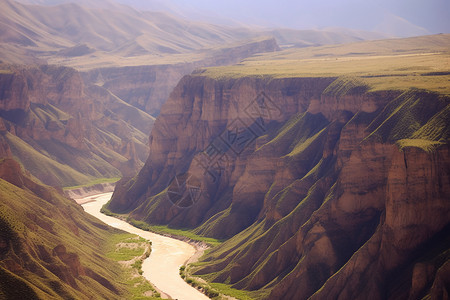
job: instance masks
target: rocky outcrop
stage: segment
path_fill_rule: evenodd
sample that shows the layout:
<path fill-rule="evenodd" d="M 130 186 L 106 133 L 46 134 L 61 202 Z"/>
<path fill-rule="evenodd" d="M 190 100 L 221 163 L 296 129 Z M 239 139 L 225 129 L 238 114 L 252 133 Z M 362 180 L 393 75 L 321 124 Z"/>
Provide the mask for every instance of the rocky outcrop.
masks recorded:
<path fill-rule="evenodd" d="M 28 88 L 25 82 L 25 77 L 21 74 L 15 74 L 12 72 L 7 72 L 4 74 L 2 74 L 0 81 L 0 89 L 1 93 L 0 95 L 2 100 L 0 103 L 0 110 L 3 111 L 21 110 L 25 110 L 29 109 L 30 102 L 28 96 Z"/>
<path fill-rule="evenodd" d="M 321 290 L 314 295 L 313 299 L 321 299 L 326 295 L 339 295 L 344 298 L 361 299 L 367 298 L 369 294 L 379 299 L 387 297 L 394 299 L 403 298 L 418 299 L 425 295 L 435 276 L 434 266 L 430 269 L 426 260 L 416 263 L 413 271 L 401 278 L 409 283 L 402 287 L 392 287 L 390 280 L 395 280 L 398 270 L 409 264 L 422 254 L 427 252 L 430 245 L 429 241 L 448 227 L 448 201 L 450 194 L 450 189 L 448 185 L 440 185 L 439 183 L 448 182 L 449 178 L 447 167 L 450 163 L 449 156 L 449 147 L 442 147 L 431 155 L 417 148 L 404 149 L 403 153 L 394 148 L 386 149 L 390 155 L 382 155 L 390 160 L 385 171 L 386 177 L 386 184 L 380 186 L 385 188 L 380 198 L 374 200 L 380 202 L 371 204 L 363 199 L 350 209 L 344 206 L 344 202 L 351 203 L 344 193 L 334 204 L 333 215 L 341 226 L 359 226 L 363 224 L 353 224 L 340 218 L 340 211 L 345 208 L 343 217 L 350 217 L 365 211 L 374 210 L 379 206 L 381 215 L 377 229 L 364 245 L 360 246 L 356 252 L 340 270 L 333 270 L 336 274 L 324 284 Z M 429 273 L 418 283 L 418 273 Z M 273 295 L 277 294 L 278 289 L 274 289 Z M 363 287 L 362 283 L 368 278 L 373 278 L 366 281 Z"/>
<path fill-rule="evenodd" d="M 131 217 L 151 223 L 193 229 L 196 233 L 229 240 L 204 256 L 202 265 L 192 268 L 196 274 L 217 282 L 226 282 L 236 288 L 265 293 L 269 299 L 305 299 L 309 298 L 376 299 L 419 298 L 433 292 L 436 285 L 436 294 L 446 293 L 439 272 L 444 274 L 448 248 L 438 237 L 448 240 L 450 183 L 448 97 L 422 90 L 370 92 L 368 87 L 356 78 L 301 78 L 279 79 L 254 77 L 215 79 L 197 74 L 182 79 L 162 109 L 150 137 L 150 157 L 137 177 L 119 182 L 109 207 L 114 212 L 129 212 Z M 187 207 L 173 201 L 173 179 L 178 174 L 190 174 L 191 203 Z"/>
<path fill-rule="evenodd" d="M 97 86 L 85 86 L 81 75 L 73 69 L 46 65 L 37 67 L 6 66 L 6 71 L 0 75 L 0 91 L 2 97 L 0 103 L 0 133 L 12 152 L 31 173 L 47 184 L 63 186 L 72 186 L 86 183 L 93 178 L 104 177 L 118 177 L 122 175 L 133 176 L 142 165 L 148 153 L 146 132 L 151 129 L 154 121 L 153 117 L 126 103 L 109 91 Z"/>
<path fill-rule="evenodd" d="M 12 157 L 12 153 L 10 148 L 6 140 L 6 139 L 3 138 L 3 135 L 6 133 L 7 129 L 2 119 L 0 119 L 0 157 L 4 158 L 7 157 Z"/>

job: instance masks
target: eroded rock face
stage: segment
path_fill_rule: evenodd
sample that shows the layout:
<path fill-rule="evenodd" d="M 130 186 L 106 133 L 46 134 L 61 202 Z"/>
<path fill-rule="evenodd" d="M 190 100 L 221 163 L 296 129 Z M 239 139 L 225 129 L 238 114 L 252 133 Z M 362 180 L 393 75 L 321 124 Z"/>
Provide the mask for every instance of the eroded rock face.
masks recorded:
<path fill-rule="evenodd" d="M 46 65 L 38 67 L 9 66 L 8 72 L 0 75 L 0 92 L 2 96 L 0 103 L 0 131 L 3 141 L 9 145 L 14 155 L 43 182 L 53 185 L 75 185 L 87 180 L 89 176 L 96 177 L 118 177 L 122 174 L 128 176 L 133 176 L 143 164 L 148 152 L 146 132 L 151 129 L 154 120 L 151 116 L 125 103 L 110 92 L 101 87 L 91 86 L 86 87 L 80 74 L 73 69 Z M 50 165 L 36 167 L 40 160 L 49 161 L 53 160 L 53 172 L 41 172 L 43 168 L 50 168 Z M 35 158 L 31 162 L 28 158 L 39 154 L 31 154 L 35 150 L 45 157 Z M 72 170 L 63 170 L 60 164 L 67 164 Z M 54 175 L 59 172 L 66 173 L 63 178 Z M 2 146 L 5 156 L 8 150 Z"/>
<path fill-rule="evenodd" d="M 0 157 L 12 157 L 11 149 L 10 148 L 7 142 L 3 137 L 3 134 L 5 134 L 7 130 L 7 129 L 2 119 L 0 119 Z"/>
<path fill-rule="evenodd" d="M 314 294 L 313 299 L 323 299 L 332 295 L 344 299 L 366 299 L 369 295 L 376 299 L 397 298 L 398 287 L 392 287 L 390 281 L 395 279 L 399 268 L 403 268 L 429 249 L 424 247 L 433 236 L 444 230 L 448 224 L 448 199 L 450 192 L 448 185 L 439 187 L 439 182 L 449 181 L 449 175 L 446 169 L 450 162 L 448 158 L 449 147 L 442 147 L 431 155 L 417 148 L 405 149 L 402 153 L 394 146 L 375 149 L 367 145 L 353 153 L 361 159 L 351 159 L 343 168 L 340 178 L 345 179 L 338 182 L 340 195 L 323 205 L 310 220 L 311 225 L 305 224 L 300 229 L 300 234 L 296 244 L 298 256 L 304 257 L 293 273 L 285 278 L 272 290 L 271 297 L 280 298 L 305 299 Z M 414 295 L 411 299 L 417 299 L 433 281 L 435 269 L 425 266 L 422 268 L 416 267 L 412 273 L 404 274 L 402 279 L 412 282 L 401 289 L 403 293 Z M 370 182 L 365 176 L 356 186 L 349 182 L 365 173 L 375 183 L 371 190 L 363 183 Z M 301 282 L 315 283 L 311 286 L 295 290 L 289 287 Z M 340 257 L 336 264 L 323 262 L 323 257 L 328 259 L 330 255 Z M 313 226 L 324 226 L 320 233 L 321 238 L 309 243 L 318 233 Z M 376 173 L 385 174 L 384 183 L 376 183 Z M 320 243 L 324 239 L 330 239 L 334 242 L 327 246 Z M 321 266 L 325 267 L 326 273 L 320 273 Z M 309 268 L 311 273 L 301 272 Z M 351 169 L 350 174 L 344 169 Z"/>
<path fill-rule="evenodd" d="M 187 171 L 190 167 L 193 157 L 207 148 L 213 140 L 221 135 L 227 127 L 236 125 L 241 126 L 251 126 L 259 116 L 252 115 L 252 110 L 258 105 L 256 101 L 261 94 L 268 98 L 268 103 L 272 103 L 272 98 L 277 100 L 273 104 L 273 119 L 267 119 L 262 129 L 255 128 L 251 137 L 255 138 L 261 136 L 273 126 L 286 120 L 297 112 L 303 112 L 307 110 L 308 104 L 301 99 L 320 98 L 320 92 L 334 79 L 304 80 L 270 80 L 266 81 L 252 78 L 220 82 L 207 78 L 195 76 L 186 76 L 182 80 L 163 107 L 150 137 L 150 158 L 141 172 L 146 174 L 138 177 L 138 181 L 130 192 L 137 194 L 130 198 L 129 202 L 122 205 L 117 204 L 116 208 L 123 209 L 136 208 L 146 196 L 155 195 L 165 188 L 172 177 L 178 173 Z M 226 171 L 234 185 L 244 171 L 246 153 L 229 158 L 237 163 L 230 164 L 236 174 L 231 175 L 232 169 Z M 192 172 L 205 179 L 205 184 L 210 185 L 214 178 L 203 175 L 204 169 L 198 168 L 197 164 L 192 164 Z M 253 152 L 255 146 L 251 144 L 242 152 Z M 117 201 L 128 201 L 121 197 L 116 196 Z M 199 201 L 210 201 L 205 196 Z M 161 218 L 166 214 L 154 213 Z M 302 88 L 296 89 L 298 82 Z M 202 220 L 196 220 L 198 225 Z M 114 201 L 112 205 L 119 203 Z"/>
<path fill-rule="evenodd" d="M 363 86 L 345 87 L 345 80 L 329 78 L 270 79 L 266 78 L 214 79 L 196 75 L 184 77 L 162 109 L 150 137 L 150 156 L 137 178 L 119 183 L 109 207 L 115 212 L 131 212 L 131 217 L 155 224 L 194 228 L 197 233 L 229 240 L 203 258 L 207 263 L 193 270 L 199 275 L 207 275 L 215 281 L 229 283 L 240 289 L 266 291 L 269 299 L 324 299 L 329 298 L 352 299 L 420 298 L 436 290 L 437 294 L 443 294 L 442 281 L 438 271 L 445 273 L 446 245 L 450 205 L 450 161 L 448 141 L 448 97 L 427 92 L 414 90 L 403 93 L 396 91 L 370 92 Z M 202 192 L 193 206 L 180 208 L 174 205 L 165 189 L 173 176 L 186 172 L 200 179 Z M 432 125 L 438 121 L 445 127 Z M 242 137 L 240 144 L 232 141 Z"/>
<path fill-rule="evenodd" d="M 0 106 L 0 110 L 4 111 L 19 110 L 27 110 L 29 107 L 28 88 L 26 84 L 24 76 L 21 74 L 17 74 L 11 73 L 9 74 L 2 74 L 0 82 L 1 99 Z"/>

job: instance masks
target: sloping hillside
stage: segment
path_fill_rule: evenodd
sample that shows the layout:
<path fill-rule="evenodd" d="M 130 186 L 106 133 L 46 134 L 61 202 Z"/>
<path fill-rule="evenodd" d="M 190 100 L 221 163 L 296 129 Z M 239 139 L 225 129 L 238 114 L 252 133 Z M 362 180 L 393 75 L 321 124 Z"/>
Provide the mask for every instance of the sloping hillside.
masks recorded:
<path fill-rule="evenodd" d="M 95 50 L 106 51 L 127 51 L 130 56 L 140 54 L 144 51 L 151 54 L 184 53 L 203 48 L 251 37 L 250 32 L 239 32 L 211 25 L 180 20 L 162 13 L 138 12 L 130 8 L 122 7 L 120 10 L 116 8 L 86 8 L 74 3 L 70 3 L 54 6 L 25 5 L 7 0 L 2 0 L 1 22 L 9 29 L 2 32 L 1 42 L 14 43 L 33 48 L 51 51 L 60 48 L 67 48 L 82 44 L 87 44 Z"/>
<path fill-rule="evenodd" d="M 106 252 L 112 250 L 107 247 L 110 240 L 118 237 L 121 232 L 111 228 L 85 213 L 75 202 L 64 197 L 56 190 L 38 183 L 11 158 L 1 158 L 0 164 L 0 299 L 122 299 L 131 297 L 129 289 L 122 281 L 126 275 L 118 263 L 106 257 Z"/>

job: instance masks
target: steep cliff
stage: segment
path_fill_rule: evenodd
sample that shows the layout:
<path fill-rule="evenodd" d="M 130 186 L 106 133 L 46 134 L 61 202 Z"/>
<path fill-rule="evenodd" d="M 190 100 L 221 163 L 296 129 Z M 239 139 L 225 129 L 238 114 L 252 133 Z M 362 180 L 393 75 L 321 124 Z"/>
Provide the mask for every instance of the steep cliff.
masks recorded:
<path fill-rule="evenodd" d="M 72 69 L 45 65 L 38 67 L 9 66 L 1 66 L 4 71 L 0 73 L 0 111 L 2 140 L 7 142 L 12 153 L 31 173 L 47 184 L 63 186 L 76 185 L 86 183 L 94 178 L 107 177 L 118 177 L 122 174 L 133 175 L 141 166 L 147 155 L 147 136 L 142 132 L 147 132 L 153 124 L 153 118 L 139 109 L 131 106 L 103 88 L 95 86 L 85 86 L 79 72 Z"/>
<path fill-rule="evenodd" d="M 128 296 L 125 285 L 116 280 L 124 275 L 119 264 L 107 258 L 103 253 L 106 242 L 120 232 L 107 226 L 86 214 L 75 202 L 63 197 L 61 193 L 54 189 L 36 182 L 28 173 L 23 171 L 18 163 L 12 159 L 0 159 L 0 299 L 122 299 Z"/>
<path fill-rule="evenodd" d="M 450 100 L 446 82 L 449 74 L 437 68 L 435 73 L 424 71 L 423 59 L 412 60 L 410 55 L 392 57 L 396 65 L 409 64 L 409 68 L 393 74 L 386 70 L 380 76 L 380 64 L 392 61 L 387 56 L 359 58 L 360 75 L 351 59 L 327 61 L 326 69 L 314 69 L 310 77 L 293 68 L 269 75 L 271 63 L 285 64 L 278 54 L 261 61 L 257 58 L 234 67 L 213 69 L 183 77 L 163 107 L 150 136 L 150 156 L 136 178 L 121 180 L 108 207 L 114 212 L 130 213 L 131 218 L 178 228 L 190 228 L 197 234 L 225 239 L 224 243 L 211 250 L 191 271 L 209 281 L 229 284 L 235 288 L 249 291 L 249 295 L 271 299 L 350 299 L 419 299 L 429 294 L 437 298 L 448 293 L 448 282 L 442 278 L 448 271 L 450 192 Z M 289 65 L 297 64 L 306 68 L 323 67 L 323 59 L 300 61 L 288 61 Z M 435 55 L 433 65 L 441 57 Z M 428 90 L 414 87 L 430 86 Z M 257 72 L 268 72 L 261 77 Z"/>

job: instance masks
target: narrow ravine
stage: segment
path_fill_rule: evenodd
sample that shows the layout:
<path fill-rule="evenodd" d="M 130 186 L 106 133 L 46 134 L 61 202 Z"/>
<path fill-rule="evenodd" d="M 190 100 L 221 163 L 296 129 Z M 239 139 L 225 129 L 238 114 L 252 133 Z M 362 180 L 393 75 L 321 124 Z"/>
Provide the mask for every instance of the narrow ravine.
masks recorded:
<path fill-rule="evenodd" d="M 106 216 L 100 212 L 101 207 L 108 202 L 113 193 L 106 193 L 93 196 L 78 200 L 78 202 L 83 203 L 83 207 L 86 212 L 94 216 L 111 226 L 140 236 L 152 242 L 152 251 L 150 257 L 144 261 L 142 268 L 144 272 L 143 275 L 160 290 L 174 299 L 185 300 L 193 300 L 210 299 L 186 283 L 179 275 L 179 267 L 183 265 L 186 261 L 194 255 L 196 251 L 194 247 L 185 242 L 156 234 L 139 229 L 123 221 L 113 217 Z"/>

